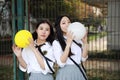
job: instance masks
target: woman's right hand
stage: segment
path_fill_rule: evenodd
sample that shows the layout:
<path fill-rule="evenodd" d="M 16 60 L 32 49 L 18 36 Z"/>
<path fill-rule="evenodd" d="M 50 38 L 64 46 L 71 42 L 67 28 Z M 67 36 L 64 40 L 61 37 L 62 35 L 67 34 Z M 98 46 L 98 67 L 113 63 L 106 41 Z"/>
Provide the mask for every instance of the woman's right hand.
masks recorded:
<path fill-rule="evenodd" d="M 20 47 L 19 47 L 14 44 L 13 43 L 12 49 L 14 53 L 17 57 L 20 57 L 21 56 L 21 52 L 22 52 Z"/>
<path fill-rule="evenodd" d="M 67 32 L 67 41 L 66 42 L 68 46 L 71 46 L 71 44 L 73 40 L 75 37 L 71 31 Z"/>

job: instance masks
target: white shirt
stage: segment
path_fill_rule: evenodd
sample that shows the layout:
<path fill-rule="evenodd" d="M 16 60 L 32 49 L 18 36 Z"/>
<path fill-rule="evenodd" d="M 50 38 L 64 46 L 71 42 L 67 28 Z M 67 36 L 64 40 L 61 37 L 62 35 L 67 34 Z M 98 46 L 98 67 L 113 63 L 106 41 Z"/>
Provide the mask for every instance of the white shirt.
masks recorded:
<path fill-rule="evenodd" d="M 34 73 L 40 73 L 47 74 L 48 72 L 52 73 L 49 68 L 44 58 L 42 59 L 44 59 L 45 69 L 45 70 L 42 69 L 39 64 L 35 56 L 33 51 L 28 47 L 24 48 L 22 52 L 22 56 L 25 61 L 27 65 L 27 68 L 25 69 L 21 66 L 19 64 L 19 68 L 23 71 L 26 72 L 27 70 L 27 73 L 33 72 Z M 45 46 L 44 44 L 41 48 L 42 51 L 47 51 L 46 55 L 45 56 L 51 60 L 54 61 L 52 62 L 49 61 L 48 61 L 52 69 L 54 70 L 53 67 L 55 60 L 53 53 L 53 49 L 51 45 L 47 42 L 46 41 Z"/>
<path fill-rule="evenodd" d="M 53 43 L 53 47 L 55 58 L 57 62 L 57 63 L 60 67 L 64 67 L 66 65 L 73 65 L 74 63 L 68 58 L 66 62 L 67 63 L 62 63 L 60 59 L 60 58 L 63 53 L 63 51 L 61 47 L 59 42 L 56 40 L 54 40 Z M 78 64 L 82 63 L 81 62 L 81 61 L 85 61 L 87 58 L 88 57 L 84 58 L 82 56 L 82 50 L 76 43 L 72 42 L 71 47 L 71 51 L 74 55 L 71 56 L 72 59 Z M 79 42 L 77 43 L 81 43 L 82 45 L 82 41 L 81 41 Z"/>

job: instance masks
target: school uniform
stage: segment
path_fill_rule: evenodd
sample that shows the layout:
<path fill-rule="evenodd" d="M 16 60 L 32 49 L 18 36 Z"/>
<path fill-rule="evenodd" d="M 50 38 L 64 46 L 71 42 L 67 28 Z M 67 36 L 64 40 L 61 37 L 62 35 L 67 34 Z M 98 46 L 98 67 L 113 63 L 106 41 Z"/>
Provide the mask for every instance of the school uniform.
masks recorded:
<path fill-rule="evenodd" d="M 52 72 L 49 68 L 44 57 L 43 58 L 45 66 L 45 67 L 44 71 L 40 66 L 35 56 L 33 50 L 32 52 L 31 48 L 27 47 L 25 48 L 24 48 L 22 52 L 22 56 L 27 65 L 27 68 L 25 69 L 21 66 L 19 65 L 20 70 L 23 70 L 21 71 L 26 72 L 26 70 L 28 74 L 30 74 L 29 80 L 53 80 L 52 73 L 51 75 Z M 47 42 L 46 41 L 45 46 L 44 44 L 41 48 L 42 52 L 45 52 L 46 53 L 45 56 L 46 57 L 50 59 L 52 61 L 48 61 L 49 64 L 52 69 L 54 70 L 53 67 L 55 60 L 53 53 L 53 49 L 51 45 Z"/>
<path fill-rule="evenodd" d="M 68 58 L 66 62 L 64 63 L 61 62 L 60 58 L 63 53 L 63 51 L 61 47 L 59 42 L 57 41 L 59 40 L 54 40 L 53 45 L 54 55 L 58 65 L 59 65 L 59 69 L 56 76 L 56 80 L 85 80 L 82 74 L 82 73 L 79 69 L 69 57 Z M 85 61 L 87 58 L 88 57 L 84 58 L 82 56 L 82 48 L 80 48 L 77 44 L 73 42 L 72 41 L 71 47 L 71 51 L 74 55 L 71 56 L 72 59 L 79 65 L 80 65 L 81 68 L 84 73 L 85 73 L 83 69 L 80 64 L 81 64 L 81 61 Z M 76 43 L 80 43 L 82 44 L 82 42 L 80 41 Z"/>

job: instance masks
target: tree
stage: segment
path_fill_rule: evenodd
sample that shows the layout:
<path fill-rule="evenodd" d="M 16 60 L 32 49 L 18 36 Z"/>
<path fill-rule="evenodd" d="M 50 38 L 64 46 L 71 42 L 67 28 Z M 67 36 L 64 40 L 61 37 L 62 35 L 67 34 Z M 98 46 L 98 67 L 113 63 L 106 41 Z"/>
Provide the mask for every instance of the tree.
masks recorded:
<path fill-rule="evenodd" d="M 5 2 L 1 2 L 0 9 L 0 35 L 1 37 L 10 36 L 12 35 L 12 27 L 10 23 L 11 23 L 11 19 L 10 15 L 11 7 L 10 8 L 11 1 L 7 1 Z"/>

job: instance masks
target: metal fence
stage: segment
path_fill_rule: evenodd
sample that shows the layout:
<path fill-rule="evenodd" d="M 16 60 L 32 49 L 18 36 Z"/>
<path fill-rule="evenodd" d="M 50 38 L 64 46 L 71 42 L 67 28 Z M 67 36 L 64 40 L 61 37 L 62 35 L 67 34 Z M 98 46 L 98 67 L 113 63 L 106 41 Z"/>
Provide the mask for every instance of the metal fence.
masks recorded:
<path fill-rule="evenodd" d="M 88 60 L 84 63 L 84 65 L 87 71 L 87 75 L 89 79 L 90 80 L 120 80 L 120 75 L 119 77 L 120 69 L 120 53 L 119 55 L 120 50 L 119 37 L 120 37 L 119 30 L 119 25 L 120 17 L 119 13 L 120 1 L 118 0 L 0 0 L 0 77 L 1 75 L 0 80 L 15 80 L 22 79 L 19 77 L 23 77 L 24 74 L 20 72 L 19 71 L 16 58 L 11 49 L 12 44 L 14 41 L 14 36 L 16 32 L 20 29 L 27 29 L 31 31 L 32 32 L 34 31 L 34 27 L 38 21 L 44 18 L 48 19 L 54 24 L 56 17 L 62 14 L 65 14 L 70 16 L 73 22 L 74 21 L 79 21 L 85 25 L 85 26 L 88 30 L 88 34 L 89 52 L 88 54 L 89 56 Z M 28 75 L 25 75 L 26 79 L 27 77 L 26 76 Z"/>

